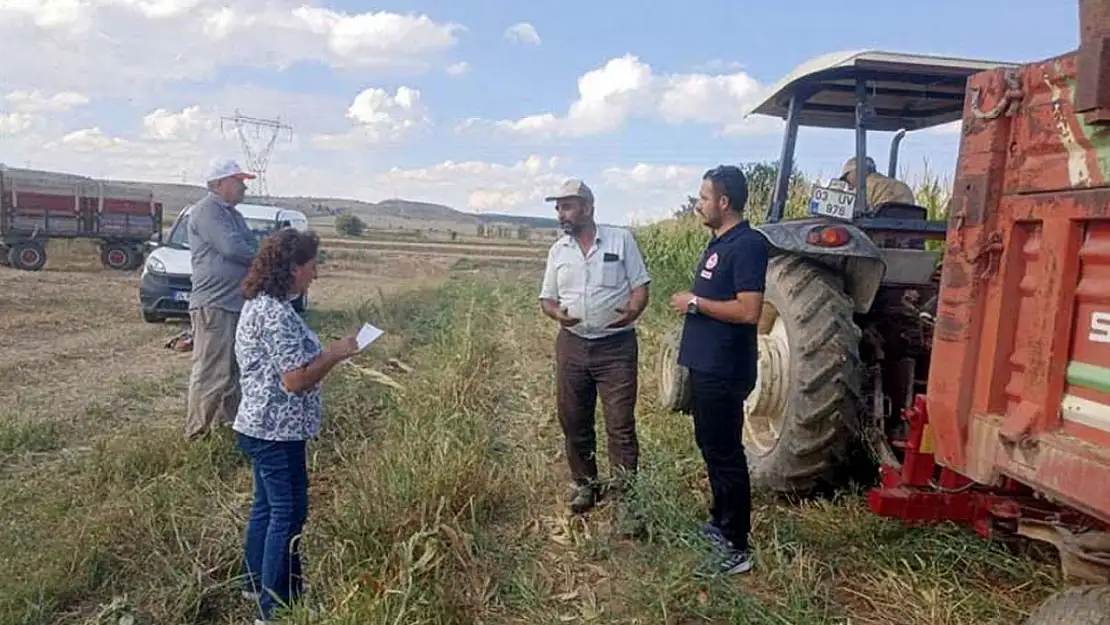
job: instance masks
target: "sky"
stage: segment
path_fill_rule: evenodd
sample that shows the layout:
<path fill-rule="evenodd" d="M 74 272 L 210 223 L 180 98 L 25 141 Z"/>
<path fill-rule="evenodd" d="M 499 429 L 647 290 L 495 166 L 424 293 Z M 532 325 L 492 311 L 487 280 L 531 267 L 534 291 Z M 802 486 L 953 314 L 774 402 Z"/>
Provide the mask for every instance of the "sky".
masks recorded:
<path fill-rule="evenodd" d="M 778 159 L 783 125 L 743 114 L 763 89 L 809 58 L 838 50 L 880 49 L 1018 62 L 1041 60 L 1073 50 L 1078 42 L 1077 9 L 1073 0 L 859 0 L 849 3 L 803 0 L 769 2 L 638 0 L 536 2 L 524 0 L 393 0 L 372 3 L 345 0 L 3 0 L 0 11 L 0 163 L 114 179 L 201 184 L 207 163 L 221 157 L 247 162 L 231 115 L 280 120 L 291 128 L 277 137 L 267 171 L 268 190 L 274 195 L 315 195 L 377 201 L 394 197 L 441 203 L 463 211 L 549 216 L 554 209 L 542 199 L 568 177 L 582 178 L 595 192 L 599 221 L 624 224 L 663 217 L 695 193 L 703 171 L 718 164 Z M 925 167 L 949 174 L 956 160 L 958 133 L 944 127 L 912 133 L 903 141 L 900 161 L 913 179 Z M 800 168 L 813 175 L 834 176 L 855 147 L 851 131 L 802 131 L 795 154 Z M 877 135 L 869 139 L 869 153 L 885 164 L 890 137 Z M 247 128 L 251 146 L 264 146 L 270 135 Z"/>

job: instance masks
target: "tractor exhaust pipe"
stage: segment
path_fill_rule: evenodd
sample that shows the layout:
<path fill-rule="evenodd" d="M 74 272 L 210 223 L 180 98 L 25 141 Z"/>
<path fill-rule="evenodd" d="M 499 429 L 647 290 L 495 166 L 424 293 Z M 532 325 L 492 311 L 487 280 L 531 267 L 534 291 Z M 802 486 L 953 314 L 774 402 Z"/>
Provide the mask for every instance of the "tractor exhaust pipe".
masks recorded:
<path fill-rule="evenodd" d="M 1110 124 L 1110 0 L 1078 0 L 1080 39 L 1077 64 L 1077 82 L 1075 96 L 1075 113 L 1084 115 L 1088 124 Z"/>

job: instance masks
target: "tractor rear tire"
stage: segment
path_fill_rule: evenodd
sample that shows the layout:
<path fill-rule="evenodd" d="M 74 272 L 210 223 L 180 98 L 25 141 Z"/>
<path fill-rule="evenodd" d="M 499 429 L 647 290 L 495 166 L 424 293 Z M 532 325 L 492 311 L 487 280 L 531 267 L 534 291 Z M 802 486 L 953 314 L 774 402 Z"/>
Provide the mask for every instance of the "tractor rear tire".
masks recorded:
<path fill-rule="evenodd" d="M 769 260 L 763 310 L 759 324 L 759 370 L 755 386 L 745 405 L 744 440 L 753 488 L 808 496 L 821 488 L 833 486 L 843 477 L 858 427 L 863 370 L 859 353 L 861 331 L 853 320 L 854 304 L 844 291 L 842 278 L 831 270 L 798 256 L 784 253 Z"/>
<path fill-rule="evenodd" d="M 1071 587 L 1049 596 L 1021 625 L 1110 625 L 1110 585 L 1087 585 Z"/>

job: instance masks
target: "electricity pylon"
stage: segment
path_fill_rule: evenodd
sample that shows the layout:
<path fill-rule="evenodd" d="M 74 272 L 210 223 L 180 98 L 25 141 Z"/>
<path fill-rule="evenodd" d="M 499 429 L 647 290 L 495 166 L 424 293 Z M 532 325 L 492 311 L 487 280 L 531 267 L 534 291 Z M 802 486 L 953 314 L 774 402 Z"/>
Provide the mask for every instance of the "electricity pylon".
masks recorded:
<path fill-rule="evenodd" d="M 225 121 L 234 125 L 242 146 L 246 162 L 246 168 L 257 177 L 253 185 L 256 189 L 255 195 L 269 198 L 269 192 L 265 174 L 278 137 L 283 131 L 287 131 L 292 141 L 292 127 L 282 122 L 278 119 L 264 119 L 242 116 L 236 108 L 234 116 L 228 117 L 221 117 L 221 133 Z M 248 136 L 247 127 L 254 127 L 254 135 L 258 143 L 253 145 Z"/>

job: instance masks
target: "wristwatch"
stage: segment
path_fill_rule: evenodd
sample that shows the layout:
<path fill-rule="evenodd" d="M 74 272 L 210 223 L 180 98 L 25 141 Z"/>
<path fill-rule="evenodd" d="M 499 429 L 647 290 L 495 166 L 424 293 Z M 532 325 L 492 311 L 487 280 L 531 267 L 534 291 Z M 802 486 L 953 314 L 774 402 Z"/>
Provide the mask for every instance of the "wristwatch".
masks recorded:
<path fill-rule="evenodd" d="M 687 314 L 697 314 L 698 310 L 698 296 L 692 296 L 687 305 L 687 309 L 686 310 Z"/>

